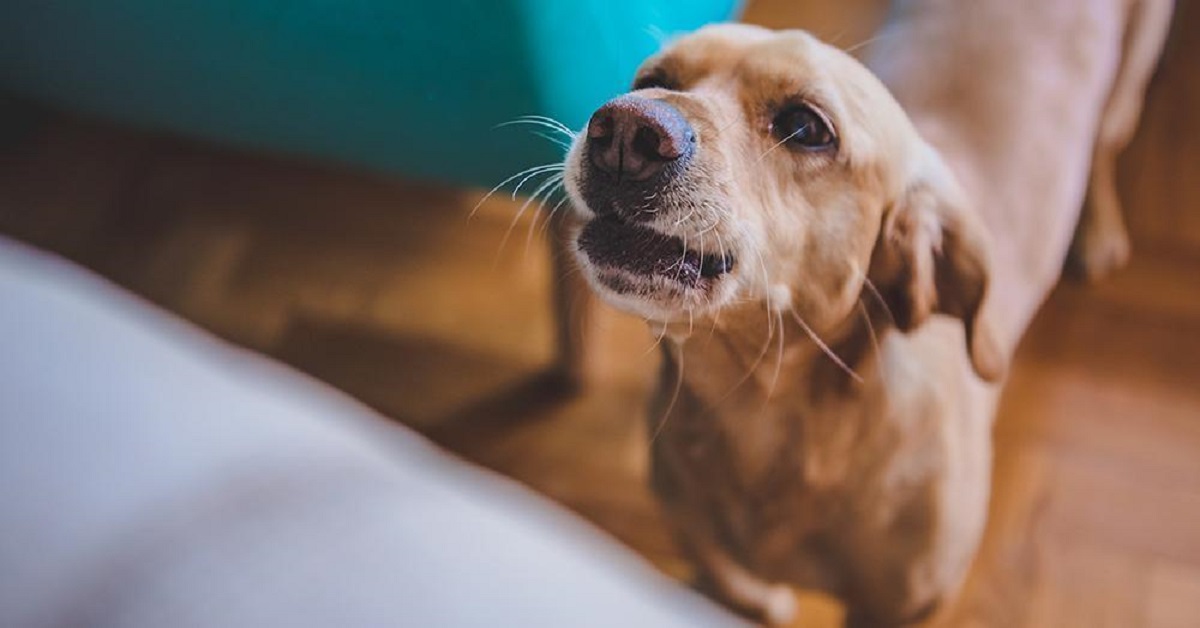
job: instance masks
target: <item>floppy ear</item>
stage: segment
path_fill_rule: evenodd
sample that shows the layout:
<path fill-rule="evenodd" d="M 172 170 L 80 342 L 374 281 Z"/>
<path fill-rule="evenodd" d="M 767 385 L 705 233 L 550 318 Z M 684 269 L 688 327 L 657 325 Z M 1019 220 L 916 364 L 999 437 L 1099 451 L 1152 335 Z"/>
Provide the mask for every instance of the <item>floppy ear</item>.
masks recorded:
<path fill-rule="evenodd" d="M 886 210 L 871 264 L 870 276 L 887 302 L 900 329 L 907 332 L 919 326 L 935 311 L 960 318 L 964 323 L 967 346 L 975 372 L 986 381 L 999 381 L 1007 367 L 1007 358 L 996 338 L 984 307 L 991 275 L 989 235 L 977 215 L 966 208 L 963 195 L 949 170 L 932 148 L 924 145 L 920 160 L 902 195 Z"/>

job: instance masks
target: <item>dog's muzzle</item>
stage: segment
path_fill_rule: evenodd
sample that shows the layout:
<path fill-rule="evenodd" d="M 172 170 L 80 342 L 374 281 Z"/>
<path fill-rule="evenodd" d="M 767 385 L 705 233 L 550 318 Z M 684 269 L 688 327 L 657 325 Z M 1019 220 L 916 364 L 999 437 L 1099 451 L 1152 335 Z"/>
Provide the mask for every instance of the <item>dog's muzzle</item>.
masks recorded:
<path fill-rule="evenodd" d="M 696 134 L 680 111 L 668 103 L 633 95 L 625 95 L 608 102 L 594 113 L 587 126 L 582 192 L 590 208 L 599 216 L 611 216 L 632 222 L 642 222 L 654 219 L 653 198 L 688 166 L 696 150 Z"/>
<path fill-rule="evenodd" d="M 687 189 L 687 171 L 698 150 L 696 133 L 682 112 L 666 102 L 630 94 L 612 100 L 596 111 L 589 122 L 578 165 L 580 169 L 578 192 L 592 214 L 577 236 L 578 251 L 586 260 L 592 279 L 612 292 L 654 302 L 668 308 L 701 294 L 711 294 L 723 276 L 733 271 L 736 261 L 732 252 L 689 248 L 682 234 L 662 227 L 664 222 L 678 228 L 679 222 L 674 213 L 687 206 L 677 200 L 692 192 Z"/>

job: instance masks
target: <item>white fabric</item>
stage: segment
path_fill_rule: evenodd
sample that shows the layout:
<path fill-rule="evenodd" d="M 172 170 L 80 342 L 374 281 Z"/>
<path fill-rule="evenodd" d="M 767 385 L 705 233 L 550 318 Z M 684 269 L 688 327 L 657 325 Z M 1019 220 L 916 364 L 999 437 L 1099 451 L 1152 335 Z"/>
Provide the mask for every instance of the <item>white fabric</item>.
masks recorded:
<path fill-rule="evenodd" d="M 0 627 L 74 626 L 176 627 L 197 626 L 698 626 L 734 624 L 734 619 L 655 573 L 644 563 L 579 520 L 513 484 L 445 456 L 419 438 L 331 390 L 255 355 L 231 348 L 63 262 L 0 238 Z"/>

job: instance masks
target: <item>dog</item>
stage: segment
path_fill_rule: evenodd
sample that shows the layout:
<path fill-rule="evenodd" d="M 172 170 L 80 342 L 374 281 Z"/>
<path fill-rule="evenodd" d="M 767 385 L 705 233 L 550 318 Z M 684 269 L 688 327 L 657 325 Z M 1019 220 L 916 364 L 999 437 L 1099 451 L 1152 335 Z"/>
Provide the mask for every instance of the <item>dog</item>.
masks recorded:
<path fill-rule="evenodd" d="M 844 600 L 850 626 L 893 626 L 933 618 L 963 583 L 984 529 L 990 485 L 993 417 L 1009 356 L 1070 257 L 1087 277 L 1099 277 L 1124 263 L 1130 252 L 1114 187 L 1115 157 L 1133 135 L 1147 82 L 1161 51 L 1173 7 L 1170 0 L 1100 0 L 1089 2 L 903 0 L 896 3 L 865 64 L 806 33 L 732 24 L 710 26 L 675 41 L 643 64 L 629 92 L 598 108 L 564 160 L 571 214 L 556 226 L 561 239 L 554 259 L 566 278 L 574 266 L 603 301 L 644 318 L 661 342 L 664 365 L 649 409 L 652 485 L 682 546 L 716 597 L 738 611 L 772 624 L 788 623 L 797 611 L 793 587 L 826 591 Z M 561 364 L 576 378 L 583 372 L 582 322 L 565 313 L 586 288 L 568 285 L 559 293 Z"/>

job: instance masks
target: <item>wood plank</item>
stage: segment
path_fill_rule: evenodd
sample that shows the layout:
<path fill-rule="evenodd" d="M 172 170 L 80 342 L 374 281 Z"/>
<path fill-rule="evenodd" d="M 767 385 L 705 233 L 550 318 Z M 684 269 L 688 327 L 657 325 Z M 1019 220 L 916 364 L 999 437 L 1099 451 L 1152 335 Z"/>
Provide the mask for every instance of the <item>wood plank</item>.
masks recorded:
<path fill-rule="evenodd" d="M 1148 628 L 1194 628 L 1200 624 L 1200 564 L 1184 564 L 1172 561 L 1158 561 L 1153 566 L 1151 573 L 1144 625 Z"/>

